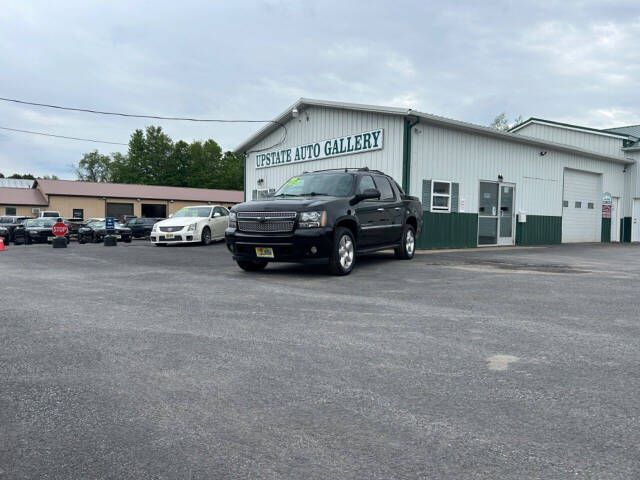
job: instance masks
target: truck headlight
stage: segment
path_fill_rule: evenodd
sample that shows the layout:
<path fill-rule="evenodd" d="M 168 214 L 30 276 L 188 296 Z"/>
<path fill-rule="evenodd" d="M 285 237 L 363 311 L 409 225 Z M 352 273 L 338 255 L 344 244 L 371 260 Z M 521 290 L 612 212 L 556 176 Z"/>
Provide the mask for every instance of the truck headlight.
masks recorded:
<path fill-rule="evenodd" d="M 236 212 L 231 211 L 230 213 L 229 211 L 229 225 L 227 225 L 231 228 L 237 228 L 237 217 Z"/>
<path fill-rule="evenodd" d="M 194 224 L 189 225 L 188 230 L 189 231 L 195 231 L 197 226 L 197 223 L 192 223 Z"/>
<path fill-rule="evenodd" d="M 299 228 L 309 228 L 324 227 L 326 224 L 326 211 L 313 211 L 309 212 L 301 212 L 298 224 Z"/>

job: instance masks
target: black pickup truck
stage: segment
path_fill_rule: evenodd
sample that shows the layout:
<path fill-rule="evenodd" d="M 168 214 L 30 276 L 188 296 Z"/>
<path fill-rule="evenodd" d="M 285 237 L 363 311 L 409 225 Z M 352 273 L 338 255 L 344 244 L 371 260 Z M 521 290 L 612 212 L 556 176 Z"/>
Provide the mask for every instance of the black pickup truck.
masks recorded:
<path fill-rule="evenodd" d="M 328 263 L 330 274 L 349 275 L 355 264 L 356 256 L 384 249 L 394 249 L 397 258 L 410 260 L 414 256 L 416 241 L 422 227 L 422 207 L 418 198 L 406 195 L 392 178 L 379 171 L 365 169 L 343 169 L 318 171 L 293 177 L 269 198 L 238 204 L 231 209 L 226 238 L 227 245 L 238 265 L 244 270 L 253 271 L 261 270 L 270 262 Z"/>

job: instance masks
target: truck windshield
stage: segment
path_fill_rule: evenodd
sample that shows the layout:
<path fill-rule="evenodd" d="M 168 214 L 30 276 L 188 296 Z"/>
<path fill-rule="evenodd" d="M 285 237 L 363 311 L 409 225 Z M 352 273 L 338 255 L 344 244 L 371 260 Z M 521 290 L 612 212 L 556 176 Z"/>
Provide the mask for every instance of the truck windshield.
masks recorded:
<path fill-rule="evenodd" d="M 286 182 L 273 196 L 306 196 L 323 195 L 341 197 L 345 197 L 351 195 L 353 190 L 354 180 L 353 174 L 347 173 L 311 173 L 293 177 Z"/>

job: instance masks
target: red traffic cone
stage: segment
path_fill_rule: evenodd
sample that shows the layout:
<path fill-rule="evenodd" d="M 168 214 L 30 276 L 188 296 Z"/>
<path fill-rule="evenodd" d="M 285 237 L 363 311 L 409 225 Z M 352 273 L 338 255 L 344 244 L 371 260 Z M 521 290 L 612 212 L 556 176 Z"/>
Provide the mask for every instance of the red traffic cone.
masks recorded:
<path fill-rule="evenodd" d="M 6 250 L 6 246 L 5 248 L 3 237 L 0 237 L 0 251 L 4 251 Z"/>

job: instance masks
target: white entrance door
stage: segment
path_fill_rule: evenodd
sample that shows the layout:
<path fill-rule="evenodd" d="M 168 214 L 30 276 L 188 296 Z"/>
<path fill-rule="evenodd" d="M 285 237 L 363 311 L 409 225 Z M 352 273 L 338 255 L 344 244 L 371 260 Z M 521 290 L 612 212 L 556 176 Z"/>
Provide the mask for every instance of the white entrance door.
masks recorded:
<path fill-rule="evenodd" d="M 602 195 L 601 186 L 601 175 L 583 171 L 564 169 L 564 183 L 562 229 L 562 243 L 583 242 L 598 242 L 600 238 L 600 229 L 599 216 Z"/>
<path fill-rule="evenodd" d="M 620 206 L 621 206 L 619 197 L 612 197 L 611 214 L 611 242 L 620 242 Z"/>
<path fill-rule="evenodd" d="M 513 245 L 515 238 L 514 226 L 515 188 L 515 184 L 511 184 L 483 181 L 480 184 L 480 191 L 478 225 L 478 245 Z"/>
<path fill-rule="evenodd" d="M 640 242 L 640 199 L 634 199 L 633 209 L 632 230 L 632 241 L 636 242 Z"/>

